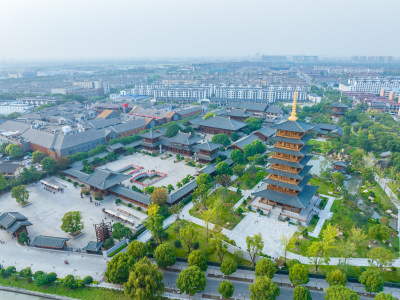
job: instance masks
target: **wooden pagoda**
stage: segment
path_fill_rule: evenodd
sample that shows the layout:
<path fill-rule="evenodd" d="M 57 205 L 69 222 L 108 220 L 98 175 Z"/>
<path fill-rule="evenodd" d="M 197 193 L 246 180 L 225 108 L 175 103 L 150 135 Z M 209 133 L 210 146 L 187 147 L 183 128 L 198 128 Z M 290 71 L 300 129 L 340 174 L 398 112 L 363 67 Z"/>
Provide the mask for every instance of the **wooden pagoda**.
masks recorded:
<path fill-rule="evenodd" d="M 312 125 L 297 121 L 296 112 L 297 91 L 295 93 L 291 115 L 288 119 L 273 126 L 277 131 L 271 139 L 275 141 L 274 147 L 271 150 L 273 154 L 268 158 L 269 166 L 266 171 L 270 174 L 265 181 L 268 184 L 266 189 L 255 192 L 253 195 L 261 198 L 260 202 L 273 206 L 277 205 L 286 210 L 298 213 L 307 208 L 318 187 L 306 184 L 312 177 L 309 173 L 311 166 L 306 166 L 312 157 L 309 153 L 312 146 L 306 144 L 312 136 L 308 131 L 312 129 Z"/>

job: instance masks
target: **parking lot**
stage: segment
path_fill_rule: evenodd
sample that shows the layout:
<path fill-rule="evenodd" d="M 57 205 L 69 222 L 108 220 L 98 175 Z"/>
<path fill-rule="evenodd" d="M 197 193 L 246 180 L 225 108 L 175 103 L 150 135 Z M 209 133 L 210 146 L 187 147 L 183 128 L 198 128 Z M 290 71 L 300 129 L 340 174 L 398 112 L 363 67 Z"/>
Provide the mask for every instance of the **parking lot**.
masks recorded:
<path fill-rule="evenodd" d="M 71 211 L 81 211 L 84 225 L 83 235 L 77 238 L 69 240 L 66 245 L 71 248 L 82 248 L 86 246 L 89 241 L 96 241 L 94 225 L 99 223 L 104 219 L 107 221 L 118 221 L 117 219 L 113 220 L 104 213 L 102 209 L 107 208 L 118 213 L 118 209 L 130 213 L 132 218 L 139 224 L 147 215 L 122 205 L 118 206 L 115 203 L 115 196 L 107 196 L 97 207 L 94 200 L 92 203 L 88 197 L 81 198 L 80 193 L 81 187 L 75 187 L 70 183 L 59 178 L 52 177 L 53 180 L 64 186 L 64 192 L 57 192 L 55 193 L 45 190 L 41 183 L 30 184 L 26 187 L 30 194 L 29 200 L 32 204 L 23 208 L 21 208 L 11 196 L 11 193 L 7 193 L 0 196 L 0 212 L 11 211 L 19 212 L 27 217 L 33 225 L 28 227 L 28 234 L 31 239 L 38 235 L 46 235 L 60 237 L 67 237 L 67 234 L 60 229 L 62 219 L 65 213 Z"/>
<path fill-rule="evenodd" d="M 186 165 L 184 161 L 182 161 L 175 163 L 174 164 L 175 156 L 170 157 L 166 159 L 161 159 L 161 157 L 165 157 L 165 153 L 159 156 L 154 157 L 140 153 L 136 153 L 131 155 L 125 156 L 120 156 L 118 160 L 107 164 L 104 166 L 114 171 L 118 171 L 127 166 L 133 164 L 143 167 L 142 171 L 145 172 L 153 170 L 163 173 L 165 173 L 168 175 L 151 185 L 156 186 L 167 186 L 171 183 L 176 189 L 176 183 L 180 181 L 184 178 L 189 174 L 193 176 L 196 174 L 196 168 Z M 133 184 L 127 180 L 122 184 L 131 186 Z M 138 188 L 143 188 L 143 186 L 135 184 Z M 134 173 L 133 176 L 137 175 L 139 173 Z"/>

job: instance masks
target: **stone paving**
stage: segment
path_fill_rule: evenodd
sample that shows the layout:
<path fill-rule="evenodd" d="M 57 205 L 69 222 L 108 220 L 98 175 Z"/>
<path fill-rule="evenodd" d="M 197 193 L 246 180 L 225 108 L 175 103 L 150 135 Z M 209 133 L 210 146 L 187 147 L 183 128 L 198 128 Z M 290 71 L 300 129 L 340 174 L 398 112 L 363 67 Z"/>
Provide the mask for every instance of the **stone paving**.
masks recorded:
<path fill-rule="evenodd" d="M 309 233 L 310 236 L 317 238 L 319 235 L 326 220 L 331 218 L 333 215 L 334 214 L 330 211 L 334 201 L 336 198 L 330 196 L 324 195 L 320 195 L 329 199 L 328 200 L 328 201 L 324 209 L 325 210 L 320 211 L 319 213 L 319 217 L 320 217 L 312 233 Z"/>

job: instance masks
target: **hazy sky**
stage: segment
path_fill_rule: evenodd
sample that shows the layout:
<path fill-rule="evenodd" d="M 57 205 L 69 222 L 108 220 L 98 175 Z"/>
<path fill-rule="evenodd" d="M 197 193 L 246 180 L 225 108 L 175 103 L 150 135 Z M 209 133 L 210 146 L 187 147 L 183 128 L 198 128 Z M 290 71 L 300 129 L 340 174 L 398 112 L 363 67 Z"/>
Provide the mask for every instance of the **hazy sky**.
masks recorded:
<path fill-rule="evenodd" d="M 240 56 L 255 55 L 255 53 L 281 55 L 300 54 L 329 56 L 334 55 L 400 55 L 399 20 L 400 0 L 207 0 L 46 0 L 0 0 L 0 53 L 6 59 L 66 59 L 89 58 L 138 58 L 159 57 Z"/>

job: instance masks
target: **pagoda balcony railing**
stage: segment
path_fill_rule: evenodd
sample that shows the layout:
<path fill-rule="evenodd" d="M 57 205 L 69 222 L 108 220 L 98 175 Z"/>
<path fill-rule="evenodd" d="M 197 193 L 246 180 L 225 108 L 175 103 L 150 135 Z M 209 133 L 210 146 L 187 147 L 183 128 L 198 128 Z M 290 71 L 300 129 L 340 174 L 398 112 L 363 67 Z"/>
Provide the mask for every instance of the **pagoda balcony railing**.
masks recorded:
<path fill-rule="evenodd" d="M 274 144 L 274 148 L 275 147 L 283 149 L 291 150 L 300 151 L 302 147 L 302 145 L 286 144 L 279 142 L 278 142 Z"/>
<path fill-rule="evenodd" d="M 293 132 L 286 131 L 280 130 L 277 133 L 276 131 L 276 136 L 288 138 L 296 139 L 300 139 L 306 134 L 304 133 L 300 134 Z"/>
<path fill-rule="evenodd" d="M 293 173 L 297 174 L 299 173 L 301 169 L 300 168 L 296 168 L 283 165 L 277 164 L 273 163 L 275 164 L 270 165 L 270 168 L 273 169 L 281 171 Z"/>
<path fill-rule="evenodd" d="M 286 183 L 297 185 L 299 182 L 299 180 L 293 179 L 283 176 L 272 174 L 267 178 L 274 180 Z"/>
<path fill-rule="evenodd" d="M 272 157 L 272 158 L 284 160 L 294 162 L 301 162 L 299 161 L 303 158 L 301 157 L 291 155 L 287 155 L 283 154 L 274 153 Z"/>
<path fill-rule="evenodd" d="M 284 188 L 277 186 L 273 185 L 269 184 L 271 185 L 268 185 L 268 189 L 284 193 L 295 196 L 298 195 L 298 191 L 291 190 L 291 189 Z"/>

